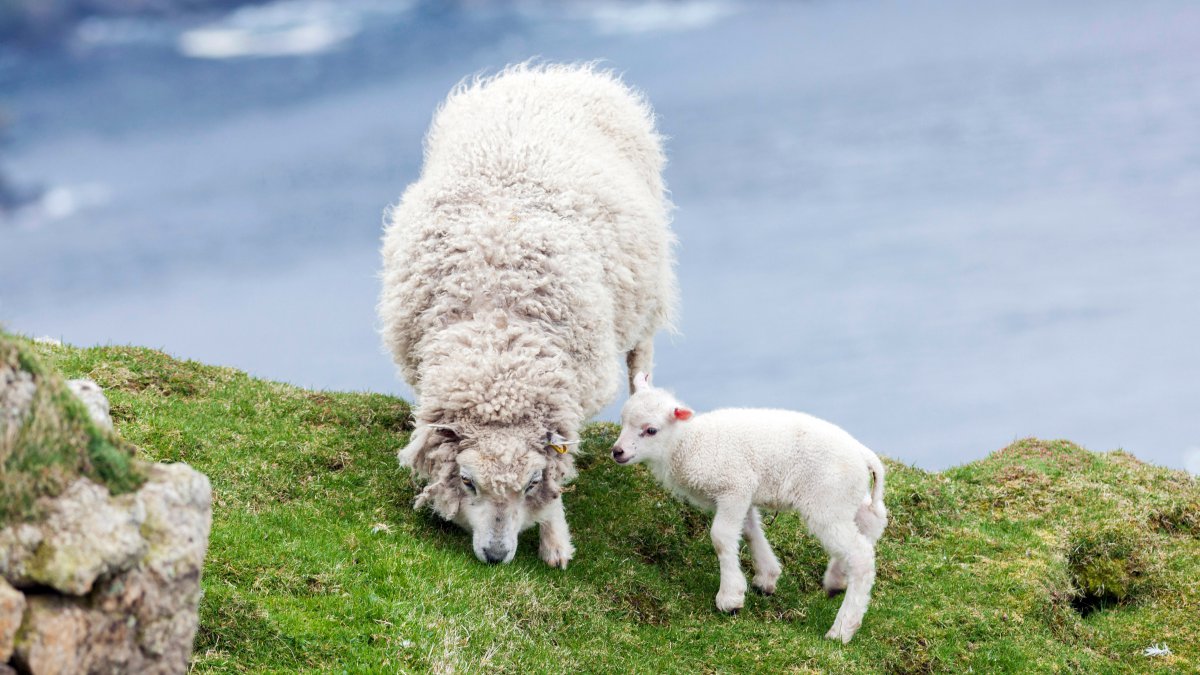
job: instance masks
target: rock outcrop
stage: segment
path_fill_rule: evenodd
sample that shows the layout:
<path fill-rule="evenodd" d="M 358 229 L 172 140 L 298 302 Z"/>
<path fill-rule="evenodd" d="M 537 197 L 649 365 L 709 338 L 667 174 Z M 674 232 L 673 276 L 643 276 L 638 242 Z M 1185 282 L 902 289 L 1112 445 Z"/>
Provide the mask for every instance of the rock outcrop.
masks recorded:
<path fill-rule="evenodd" d="M 112 496 L 107 487 L 81 475 L 57 495 L 38 497 L 36 518 L 0 527 L 0 675 L 15 671 L 29 673 L 186 673 L 197 626 L 201 573 L 211 525 L 211 491 L 208 478 L 183 463 L 143 466 L 145 481 L 136 491 Z M 11 434 L 36 390 L 37 378 L 11 367 L 0 373 L 0 432 Z M 111 430 L 107 399 L 93 381 L 72 381 L 68 386 L 85 404 L 96 426 Z"/>

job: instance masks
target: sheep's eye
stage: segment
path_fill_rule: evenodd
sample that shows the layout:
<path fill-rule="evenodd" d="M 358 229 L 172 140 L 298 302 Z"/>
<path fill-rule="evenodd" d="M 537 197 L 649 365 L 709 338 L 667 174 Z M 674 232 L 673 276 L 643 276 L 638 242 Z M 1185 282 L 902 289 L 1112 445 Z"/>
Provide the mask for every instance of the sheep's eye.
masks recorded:
<path fill-rule="evenodd" d="M 469 490 L 473 493 L 476 492 L 475 484 L 472 480 L 464 476 L 461 479 L 463 485 Z"/>
<path fill-rule="evenodd" d="M 525 490 L 526 495 L 533 492 L 536 487 L 540 484 L 541 480 L 540 478 L 533 478 L 527 486 Z"/>
<path fill-rule="evenodd" d="M 652 436 L 656 435 L 658 433 L 658 429 L 653 427 L 647 427 L 643 432 L 645 435 Z"/>

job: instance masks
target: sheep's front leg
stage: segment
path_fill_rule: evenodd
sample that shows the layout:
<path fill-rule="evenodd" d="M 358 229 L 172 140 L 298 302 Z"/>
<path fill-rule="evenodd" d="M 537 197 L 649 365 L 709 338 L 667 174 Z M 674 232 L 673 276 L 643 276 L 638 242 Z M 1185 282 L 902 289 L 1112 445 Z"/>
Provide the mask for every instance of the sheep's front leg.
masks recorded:
<path fill-rule="evenodd" d="M 653 364 L 653 338 L 651 337 L 640 342 L 626 354 L 629 391 L 632 396 L 634 392 L 633 381 L 638 372 L 643 372 L 648 375 L 652 374 Z"/>
<path fill-rule="evenodd" d="M 717 507 L 711 531 L 711 538 L 720 566 L 720 587 L 716 597 L 716 605 L 719 610 L 725 612 L 735 612 L 742 608 L 747 585 L 738 560 L 738 552 L 743 525 L 751 506 L 750 501 L 738 498 L 717 502 Z"/>
<path fill-rule="evenodd" d="M 545 507 L 543 511 L 543 515 L 539 522 L 540 545 L 539 549 L 540 557 L 551 567 L 566 569 L 574 553 L 561 496 Z"/>
<path fill-rule="evenodd" d="M 752 581 L 753 585 L 763 593 L 769 595 L 774 593 L 777 580 L 781 573 L 781 567 L 761 527 L 761 517 L 758 508 L 751 508 L 746 516 L 743 528 L 751 552 L 755 575 Z"/>

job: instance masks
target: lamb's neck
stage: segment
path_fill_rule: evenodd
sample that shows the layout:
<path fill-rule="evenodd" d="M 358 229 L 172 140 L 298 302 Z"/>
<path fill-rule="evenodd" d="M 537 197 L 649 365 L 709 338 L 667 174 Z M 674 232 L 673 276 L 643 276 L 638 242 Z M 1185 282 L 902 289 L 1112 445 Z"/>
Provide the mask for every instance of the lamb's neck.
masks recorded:
<path fill-rule="evenodd" d="M 646 463 L 651 472 L 659 483 L 668 489 L 672 489 L 676 482 L 674 479 L 672 467 L 673 465 L 672 457 L 677 446 L 677 443 L 672 443 L 662 455 L 647 458 Z"/>

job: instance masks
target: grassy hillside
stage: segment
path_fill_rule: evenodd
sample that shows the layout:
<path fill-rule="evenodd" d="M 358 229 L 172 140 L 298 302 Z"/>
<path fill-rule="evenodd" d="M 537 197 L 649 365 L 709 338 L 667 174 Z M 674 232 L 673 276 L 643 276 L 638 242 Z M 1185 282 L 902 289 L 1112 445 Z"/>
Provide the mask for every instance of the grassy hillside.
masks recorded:
<path fill-rule="evenodd" d="M 109 391 L 117 427 L 151 459 L 188 462 L 212 477 L 215 514 L 195 660 L 196 672 L 322 669 L 457 672 L 718 672 L 1072 672 L 1195 671 L 1200 665 L 1200 487 L 1186 474 L 1143 464 L 1125 453 L 1091 453 L 1064 441 L 1023 440 L 974 463 L 936 474 L 890 462 L 887 496 L 893 519 L 880 545 L 877 586 L 863 628 L 847 647 L 822 639 L 841 601 L 821 594 L 822 552 L 792 515 L 781 515 L 766 527 L 786 570 L 775 597 L 751 595 L 739 616 L 720 616 L 712 606 L 719 576 L 707 533 L 707 519 L 666 497 L 643 468 L 619 468 L 605 457 L 616 429 L 600 424 L 587 428 L 580 478 L 565 499 L 579 554 L 567 572 L 549 569 L 537 559 L 534 533 L 526 533 L 514 564 L 494 568 L 475 561 L 465 534 L 409 507 L 416 489 L 393 457 L 407 435 L 408 405 L 383 395 L 312 392 L 250 378 L 238 371 L 173 360 L 157 351 L 129 348 L 38 348 L 44 357 L 71 376 L 91 376 Z M 1150 658 L 1141 654 L 1152 643 L 1167 643 L 1173 655 Z"/>

